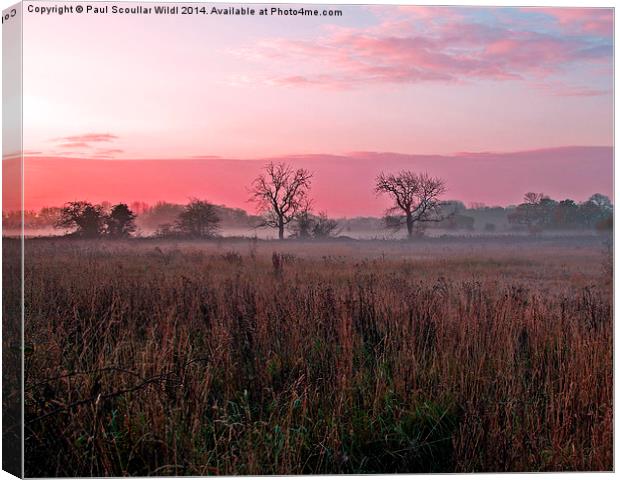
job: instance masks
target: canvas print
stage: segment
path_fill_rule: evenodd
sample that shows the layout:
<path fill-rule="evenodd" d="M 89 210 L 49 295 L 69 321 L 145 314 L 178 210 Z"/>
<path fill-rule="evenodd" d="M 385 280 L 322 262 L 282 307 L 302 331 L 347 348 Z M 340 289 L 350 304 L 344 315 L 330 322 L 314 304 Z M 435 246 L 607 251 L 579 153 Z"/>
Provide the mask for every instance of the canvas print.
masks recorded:
<path fill-rule="evenodd" d="M 264 475 L 593 471 L 613 471 L 613 13 L 613 8 L 283 4 L 56 2 L 31 1 L 8 8 L 3 15 L 3 363 L 3 467 L 11 473 L 33 477 Z"/>

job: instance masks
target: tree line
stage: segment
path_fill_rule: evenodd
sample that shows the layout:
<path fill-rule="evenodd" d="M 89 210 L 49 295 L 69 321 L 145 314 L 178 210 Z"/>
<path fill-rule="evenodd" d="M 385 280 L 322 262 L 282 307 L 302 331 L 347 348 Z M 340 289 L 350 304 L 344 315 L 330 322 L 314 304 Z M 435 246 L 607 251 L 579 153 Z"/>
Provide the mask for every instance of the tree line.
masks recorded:
<path fill-rule="evenodd" d="M 611 229 L 613 220 L 613 207 L 609 198 L 601 194 L 594 194 L 585 202 L 579 204 L 569 198 L 558 202 L 541 193 L 530 192 L 525 195 L 523 203 L 519 204 L 516 208 L 508 217 L 509 223 L 525 226 L 530 232 L 535 233 L 547 229 L 561 229 L 596 228 L 600 230 Z"/>
<path fill-rule="evenodd" d="M 251 222 L 257 227 L 271 228 L 277 231 L 278 239 L 283 239 L 288 230 L 290 238 L 311 239 L 328 238 L 341 234 L 342 228 L 337 221 L 328 217 L 326 212 L 315 212 L 311 195 L 313 173 L 303 168 L 295 169 L 283 162 L 269 162 L 248 188 L 249 199 L 256 207 L 258 216 L 252 217 L 240 209 L 227 209 L 199 199 L 192 199 L 184 206 L 161 203 L 152 208 L 138 202 L 131 204 L 94 204 L 84 201 L 67 202 L 61 209 L 43 208 L 36 218 L 59 229 L 64 229 L 68 235 L 84 238 L 128 238 L 136 232 L 136 214 L 174 219 L 157 225 L 155 237 L 212 238 L 220 233 L 223 215 L 241 222 Z M 612 228 L 613 207 L 609 198 L 597 193 L 585 202 L 579 203 L 569 199 L 556 201 L 541 193 L 527 193 L 522 203 L 510 209 L 475 205 L 468 211 L 461 202 L 442 200 L 447 188 L 444 180 L 427 174 L 403 170 L 398 172 L 381 172 L 375 179 L 373 188 L 375 195 L 387 197 L 392 201 L 383 218 L 383 226 L 394 231 L 404 228 L 409 238 L 419 235 L 428 227 L 473 229 L 474 217 L 495 218 L 504 214 L 513 229 L 527 229 L 531 234 L 547 229 Z M 484 229 L 489 232 L 495 230 L 496 224 L 488 221 Z M 11 218 L 3 213 L 3 222 L 10 223 Z"/>

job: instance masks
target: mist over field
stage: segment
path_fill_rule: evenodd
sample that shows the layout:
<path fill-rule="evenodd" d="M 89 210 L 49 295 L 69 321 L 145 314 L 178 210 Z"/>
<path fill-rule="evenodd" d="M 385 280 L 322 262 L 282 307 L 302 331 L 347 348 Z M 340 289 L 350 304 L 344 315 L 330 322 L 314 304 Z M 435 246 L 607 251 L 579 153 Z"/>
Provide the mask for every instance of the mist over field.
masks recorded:
<path fill-rule="evenodd" d="M 600 237 L 523 238 L 428 238 L 415 241 L 262 241 L 253 239 L 180 241 L 140 239 L 120 241 L 30 239 L 26 241 L 28 378 L 26 403 L 27 469 L 28 474 L 117 475 L 126 472 L 163 475 L 608 470 L 612 467 L 612 371 L 611 252 Z M 7 254 L 16 245 L 6 242 Z"/>

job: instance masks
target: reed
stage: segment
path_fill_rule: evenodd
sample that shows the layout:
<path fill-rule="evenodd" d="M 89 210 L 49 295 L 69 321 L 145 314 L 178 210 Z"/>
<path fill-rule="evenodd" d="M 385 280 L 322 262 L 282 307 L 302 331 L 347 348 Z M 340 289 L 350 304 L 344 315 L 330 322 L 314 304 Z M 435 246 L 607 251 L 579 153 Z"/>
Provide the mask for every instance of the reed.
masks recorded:
<path fill-rule="evenodd" d="M 381 242 L 303 244 L 294 242 L 126 243 L 35 240 L 26 242 L 26 476 L 273 474 L 613 470 L 612 425 L 612 297 L 608 271 L 600 267 L 605 257 L 597 241 L 537 242 L 514 249 L 504 240 L 480 244 Z"/>

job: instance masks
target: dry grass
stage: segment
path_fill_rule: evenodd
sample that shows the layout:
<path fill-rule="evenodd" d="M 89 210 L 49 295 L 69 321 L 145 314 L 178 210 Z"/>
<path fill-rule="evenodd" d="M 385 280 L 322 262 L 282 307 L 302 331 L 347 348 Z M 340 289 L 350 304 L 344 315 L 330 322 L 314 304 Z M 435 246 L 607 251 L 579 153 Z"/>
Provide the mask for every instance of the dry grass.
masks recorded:
<path fill-rule="evenodd" d="M 312 244 L 238 241 L 187 245 L 139 241 L 120 244 L 41 240 L 27 241 L 26 274 L 26 475 L 31 476 L 260 474 L 583 470 L 612 470 L 612 335 L 611 288 L 600 267 L 604 257 L 600 239 L 521 240 L 518 244 L 493 239 L 482 241 L 365 242 Z"/>

